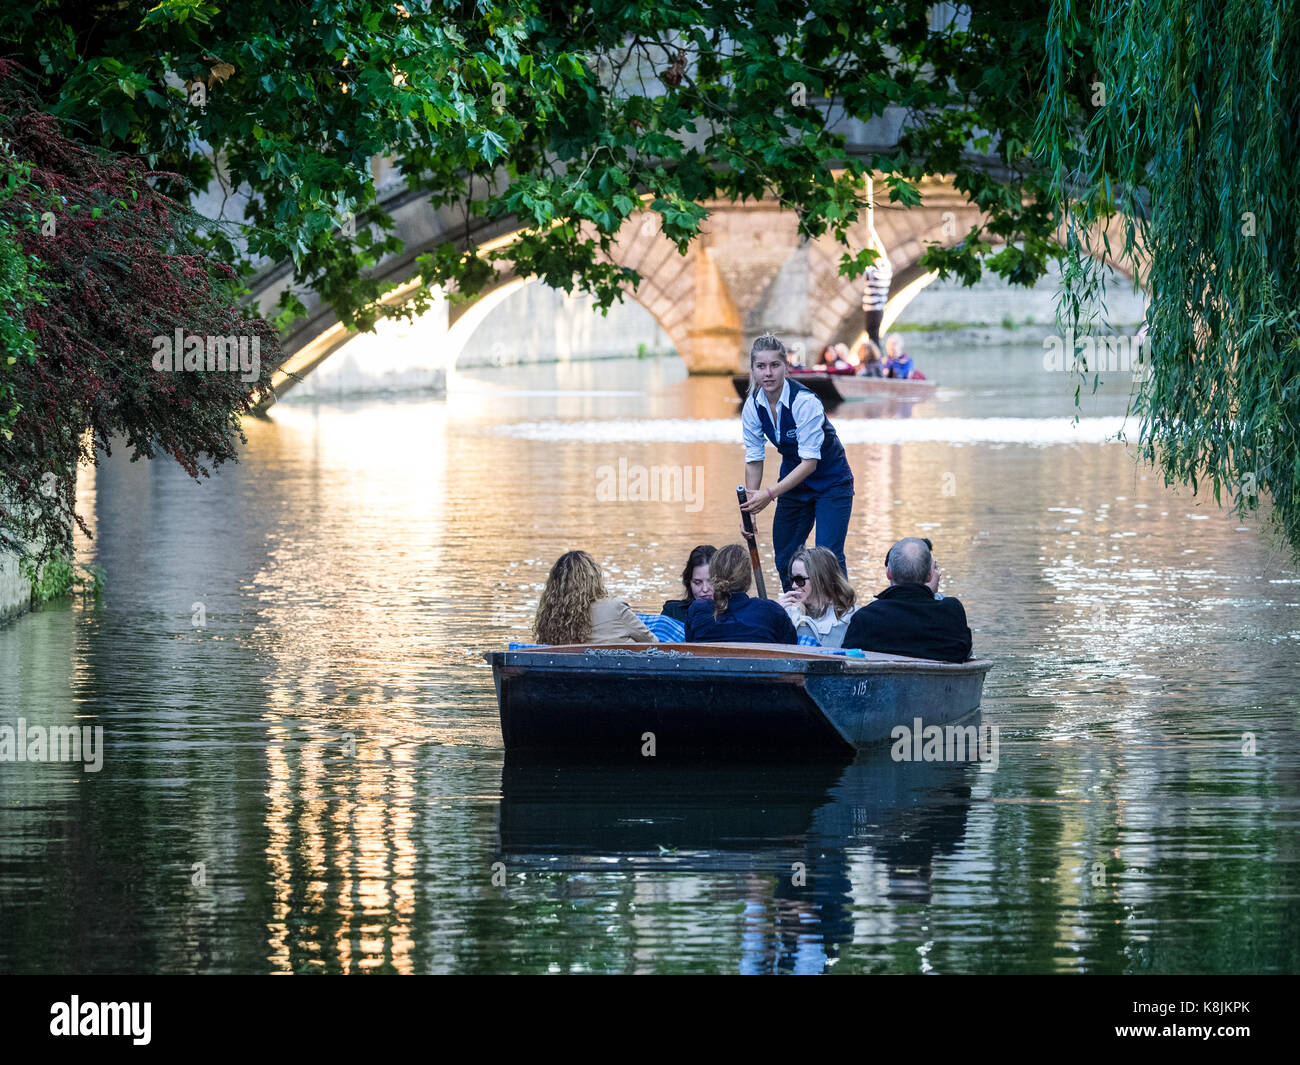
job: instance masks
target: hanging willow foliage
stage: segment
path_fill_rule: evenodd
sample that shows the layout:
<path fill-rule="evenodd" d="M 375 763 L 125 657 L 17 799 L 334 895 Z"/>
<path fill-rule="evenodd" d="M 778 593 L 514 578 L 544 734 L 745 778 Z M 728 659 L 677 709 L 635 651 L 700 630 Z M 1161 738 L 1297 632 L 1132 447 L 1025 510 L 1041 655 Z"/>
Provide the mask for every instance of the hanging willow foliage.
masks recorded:
<path fill-rule="evenodd" d="M 1300 563 L 1300 230 L 1300 20 L 1293 0 L 1052 0 L 1047 41 L 1046 95 L 1036 130 L 1064 227 L 1066 255 L 1058 325 L 1082 335 L 1093 323 L 1092 303 L 1101 290 L 1102 254 L 1126 258 L 1147 285 L 1151 364 L 1129 407 L 1140 419 L 1139 455 L 1162 470 L 1166 483 L 1211 484 L 1217 502 L 1225 490 L 1238 514 L 1257 508 L 1261 495 L 1271 496 L 1273 519 Z"/>

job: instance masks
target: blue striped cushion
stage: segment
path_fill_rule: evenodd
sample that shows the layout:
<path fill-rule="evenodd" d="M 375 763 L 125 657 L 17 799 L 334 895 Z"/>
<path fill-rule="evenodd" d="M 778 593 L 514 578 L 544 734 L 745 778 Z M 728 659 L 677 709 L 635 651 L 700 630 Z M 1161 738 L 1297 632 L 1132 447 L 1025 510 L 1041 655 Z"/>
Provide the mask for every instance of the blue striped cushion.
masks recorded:
<path fill-rule="evenodd" d="M 684 641 L 685 635 L 685 629 L 684 624 L 674 619 L 662 614 L 655 615 L 638 613 L 637 616 L 656 637 L 660 642 L 669 643 L 679 643 Z"/>
<path fill-rule="evenodd" d="M 663 614 L 649 614 L 637 613 L 636 615 L 656 637 L 662 643 L 677 643 L 684 642 L 685 632 L 684 624 Z M 508 644 L 508 650 L 528 649 L 546 646 L 550 645 L 519 642 L 512 642 Z"/>

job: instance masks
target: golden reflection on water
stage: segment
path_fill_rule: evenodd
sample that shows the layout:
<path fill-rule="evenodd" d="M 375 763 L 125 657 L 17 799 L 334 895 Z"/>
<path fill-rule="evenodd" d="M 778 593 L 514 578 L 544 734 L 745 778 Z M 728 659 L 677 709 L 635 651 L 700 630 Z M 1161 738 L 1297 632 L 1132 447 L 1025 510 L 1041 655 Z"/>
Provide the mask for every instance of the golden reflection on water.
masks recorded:
<path fill-rule="evenodd" d="M 403 624 L 413 601 L 435 599 L 444 556 L 435 531 L 445 523 L 445 493 L 438 488 L 446 467 L 445 405 L 372 409 L 341 420 L 287 405 L 276 409 L 276 421 L 248 426 L 250 458 L 287 473 L 280 506 L 320 525 L 320 538 L 285 537 L 268 546 L 268 561 L 253 579 L 261 594 L 265 651 L 271 659 L 263 716 L 268 728 L 283 729 L 293 738 L 267 746 L 267 863 L 274 880 L 275 916 L 268 930 L 268 959 L 276 971 L 297 971 L 304 956 L 327 970 L 412 970 L 416 846 L 412 836 L 418 767 L 410 744 L 430 738 L 393 724 L 392 704 L 411 695 L 431 651 L 427 635 Z M 319 693 L 331 707 L 313 720 L 304 702 Z M 307 927 L 290 927 L 311 914 Z"/>
<path fill-rule="evenodd" d="M 515 417 L 605 418 L 658 405 L 665 416 L 716 416 L 721 388 L 694 383 L 689 400 L 599 395 L 518 396 L 491 386 L 443 400 L 369 405 L 351 409 L 277 407 L 274 424 L 250 427 L 249 460 L 279 470 L 281 506 L 316 523 L 315 536 L 274 541 L 256 580 L 272 659 L 264 720 L 304 739 L 271 746 L 268 756 L 268 865 L 276 879 L 276 918 L 267 932 L 271 964 L 290 971 L 304 954 L 329 969 L 411 968 L 417 844 L 412 801 L 421 781 L 404 743 L 498 744 L 494 720 L 436 725 L 394 710 L 392 691 L 428 684 L 421 664 L 527 637 L 532 609 L 553 558 L 578 545 L 600 558 L 612 592 L 648 611 L 675 594 L 680 558 L 692 543 L 735 540 L 734 485 L 743 475 L 737 449 L 709 441 L 541 444 L 492 433 L 492 426 Z M 919 441 L 905 446 L 848 445 L 858 491 L 846 554 L 861 599 L 883 586 L 883 551 L 902 535 L 930 535 L 945 576 L 945 592 L 964 597 L 980 653 L 995 654 L 1000 636 L 1026 625 L 1038 635 L 1027 676 L 996 678 L 1005 688 L 1048 683 L 1057 708 L 1048 729 L 1062 740 L 1097 728 L 1097 700 L 1070 698 L 1109 685 L 1102 715 L 1121 728 L 1141 714 L 1148 688 L 1132 681 L 1134 663 L 1167 601 L 1098 610 L 1111 596 L 1162 595 L 1196 580 L 1192 569 L 1147 573 L 1128 559 L 1186 531 L 1185 509 L 1145 472 L 1132 471 L 1117 491 L 1116 466 L 1127 461 L 1121 446 L 1060 446 L 998 455 L 999 480 L 988 479 L 989 448 Z M 1088 886 L 1089 869 L 1113 832 L 1147 832 L 1153 808 L 1139 801 L 1151 781 L 1150 765 L 1101 767 L 1094 748 L 1054 746 L 1060 777 L 1100 787 L 1093 795 L 1040 797 L 1058 810 L 1052 862 L 1037 864 L 1038 891 L 1053 898 L 1056 968 L 1072 970 L 1090 932 L 1085 909 L 1105 892 L 1133 912 L 1151 897 L 1148 884 Z M 855 943 L 915 938 L 920 971 L 932 969 L 933 933 L 926 921 L 908 911 L 871 904 L 893 889 L 931 897 L 930 869 L 885 868 L 861 845 L 847 855 Z M 662 907 L 708 893 L 703 882 L 635 877 L 623 907 L 633 969 L 654 972 L 667 939 L 685 944 L 705 929 L 662 921 Z M 600 470 L 619 463 L 700 467 L 705 473 L 703 506 L 693 512 L 681 502 L 601 502 L 595 492 Z M 736 946 L 745 967 L 772 967 L 777 941 L 816 917 L 760 881 L 745 892 L 752 912 Z M 998 618 L 1008 575 L 1038 583 L 1028 617 Z M 304 726 L 301 694 L 332 686 L 346 689 L 345 704 Z M 356 733 L 357 758 L 344 758 L 330 728 Z M 331 914 L 331 926 L 289 931 L 304 915 Z M 971 827 L 971 847 L 992 847 L 988 823 Z M 599 384 L 590 367 L 578 367 L 569 386 Z M 772 588 L 771 537 L 759 535 Z M 980 796 L 1001 806 L 990 782 L 978 782 Z M 1146 860 L 1143 846 L 1123 851 L 1126 862 Z M 1087 664 L 1062 661 L 1088 651 Z"/>
<path fill-rule="evenodd" d="M 270 910 L 257 912 L 257 941 L 273 971 L 425 970 L 504 961 L 515 910 L 485 883 L 498 794 L 460 794 L 447 760 L 494 768 L 502 756 L 491 677 L 478 653 L 527 637 L 533 609 L 551 563 L 563 551 L 582 546 L 602 561 L 610 591 L 648 612 L 678 594 L 682 559 L 693 544 L 737 539 L 734 489 L 744 472 L 738 445 L 710 440 L 529 441 L 494 432 L 499 424 L 532 419 L 720 418 L 729 381 L 678 381 L 665 362 L 615 371 L 591 363 L 556 371 L 556 394 L 525 394 L 502 375 L 468 375 L 450 397 L 275 407 L 270 421 L 249 421 L 241 468 L 225 475 L 219 505 L 242 508 L 246 521 L 213 535 L 243 561 L 238 592 L 252 617 L 246 650 L 264 669 L 239 701 L 266 734 L 256 875 L 270 880 Z M 1000 660 L 986 687 L 986 712 L 1004 727 L 1001 772 L 974 776 L 957 846 L 927 862 L 888 858 L 885 840 L 865 833 L 843 846 L 848 935 L 866 959 L 919 971 L 944 971 L 941 921 L 953 911 L 1013 903 L 1062 971 L 1077 968 L 1097 947 L 1099 906 L 1137 943 L 1152 934 L 1146 910 L 1166 889 L 1151 876 L 1121 876 L 1120 867 L 1148 869 L 1169 853 L 1167 795 L 1210 768 L 1220 786 L 1266 770 L 1218 755 L 1207 719 L 1240 733 L 1238 710 L 1204 705 L 1192 684 L 1215 666 L 1213 643 L 1229 620 L 1249 616 L 1285 642 L 1293 577 L 1248 528 L 1163 486 L 1119 445 L 979 446 L 941 441 L 847 445 L 857 486 L 846 556 L 860 601 L 881 588 L 883 552 L 902 535 L 931 536 L 947 592 L 964 600 L 979 652 Z M 517 898 L 559 895 L 547 919 L 581 928 L 584 903 L 609 906 L 607 933 L 568 964 L 580 968 L 613 943 L 628 968 L 651 973 L 682 954 L 764 971 L 793 950 L 817 965 L 818 912 L 779 889 L 771 871 L 611 870 L 595 849 L 568 856 L 582 873 L 513 887 Z M 600 501 L 599 469 L 621 462 L 704 469 L 703 503 Z M 157 469 L 116 475 L 115 491 L 153 521 L 184 509 L 156 494 Z M 188 606 L 188 573 L 175 592 L 166 556 L 145 552 L 133 566 Z M 767 862 L 788 877 L 789 839 L 756 842 L 754 866 Z M 223 825 L 216 810 L 200 828 L 244 843 L 246 824 Z M 769 510 L 759 522 L 769 588 L 775 587 Z M 967 930 L 971 938 L 997 939 L 996 914 L 982 914 Z M 207 691 L 182 671 L 173 684 L 199 704 Z M 75 669 L 94 672 L 95 660 L 79 649 Z M 82 497 L 94 506 L 95 478 L 85 477 Z M 1103 884 L 1090 879 L 1096 861 L 1108 866 Z"/>
<path fill-rule="evenodd" d="M 266 825 L 268 830 L 267 867 L 273 879 L 274 911 L 267 932 L 268 960 L 274 971 L 294 972 L 312 968 L 346 972 L 378 968 L 402 973 L 414 971 L 412 924 L 415 907 L 416 845 L 413 836 L 417 768 L 409 750 L 400 746 L 386 750 L 376 744 L 357 743 L 355 756 L 345 743 L 273 742 L 267 751 Z"/>

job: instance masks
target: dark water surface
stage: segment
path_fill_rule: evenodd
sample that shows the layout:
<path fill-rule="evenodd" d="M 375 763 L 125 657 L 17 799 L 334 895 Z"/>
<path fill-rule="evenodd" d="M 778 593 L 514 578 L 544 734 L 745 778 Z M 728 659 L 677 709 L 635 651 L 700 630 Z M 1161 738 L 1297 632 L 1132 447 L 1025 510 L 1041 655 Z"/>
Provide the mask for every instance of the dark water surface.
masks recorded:
<path fill-rule="evenodd" d="M 250 421 L 242 462 L 197 485 L 173 464 L 109 459 L 82 479 L 82 505 L 97 535 L 81 552 L 108 575 L 103 601 L 52 607 L 0 629 L 0 724 L 101 725 L 106 753 L 98 774 L 74 764 L 0 762 L 0 971 L 483 972 L 1271 972 L 1300 970 L 1300 578 L 1263 527 L 1169 488 L 1113 441 L 1125 405 L 1116 380 L 1088 399 L 1072 428 L 1072 380 L 1037 369 L 1041 348 L 922 359 L 942 387 L 934 401 L 904 411 L 863 404 L 834 413 L 858 481 L 847 560 L 860 596 L 880 589 L 883 551 L 901 535 L 930 535 L 950 593 L 965 602 L 979 653 L 996 661 L 985 688 L 984 722 L 1000 727 L 999 767 L 889 761 L 887 753 L 836 767 L 569 769 L 505 766 L 486 650 L 524 638 L 548 567 L 563 550 L 582 546 L 603 562 L 610 590 L 646 610 L 677 594 L 676 575 L 693 544 L 735 540 L 734 487 L 744 475 L 734 397 L 725 379 L 687 379 L 676 359 L 454 374 L 448 395 L 276 407 L 270 421 Z M 690 473 L 673 501 L 608 498 L 641 465 Z"/>

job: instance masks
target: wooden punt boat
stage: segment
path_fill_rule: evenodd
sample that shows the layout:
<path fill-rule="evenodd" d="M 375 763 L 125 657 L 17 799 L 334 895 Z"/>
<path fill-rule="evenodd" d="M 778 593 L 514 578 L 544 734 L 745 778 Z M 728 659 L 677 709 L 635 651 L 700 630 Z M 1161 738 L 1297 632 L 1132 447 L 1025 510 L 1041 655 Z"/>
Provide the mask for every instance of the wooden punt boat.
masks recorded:
<path fill-rule="evenodd" d="M 917 380 L 870 377 L 847 374 L 832 374 L 813 371 L 809 372 L 791 372 L 789 377 L 813 391 L 825 405 L 836 405 L 846 400 L 867 399 L 888 399 L 917 402 L 932 398 L 938 383 L 927 379 Z M 734 388 L 741 399 L 747 398 L 750 381 L 749 374 L 735 374 L 732 378 Z"/>
<path fill-rule="evenodd" d="M 492 667 L 506 752 L 514 756 L 640 758 L 651 733 L 656 757 L 726 756 L 839 757 L 890 739 L 890 732 L 899 724 L 947 725 L 978 711 L 989 660 L 947 663 L 868 652 L 861 658 L 824 654 L 810 649 L 759 644 L 684 644 L 576 645 L 490 652 L 483 655 Z"/>

